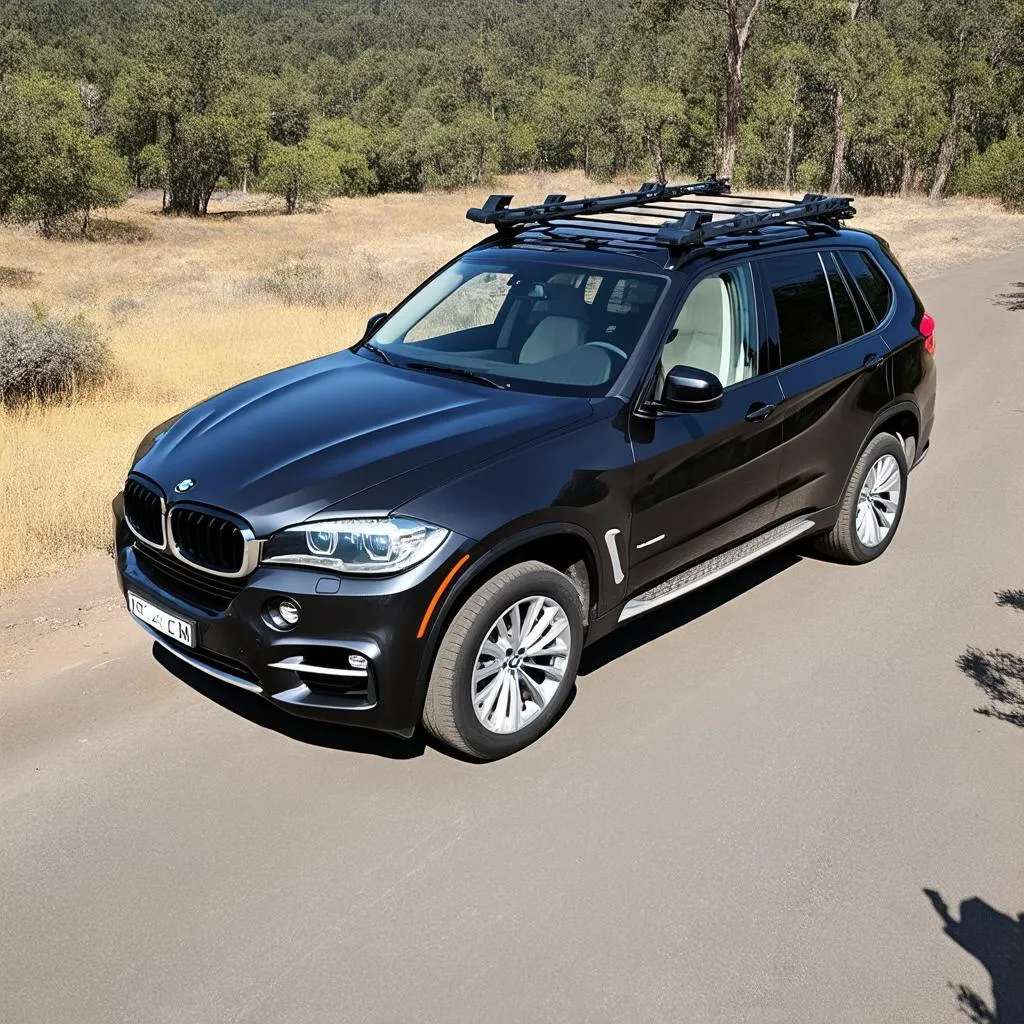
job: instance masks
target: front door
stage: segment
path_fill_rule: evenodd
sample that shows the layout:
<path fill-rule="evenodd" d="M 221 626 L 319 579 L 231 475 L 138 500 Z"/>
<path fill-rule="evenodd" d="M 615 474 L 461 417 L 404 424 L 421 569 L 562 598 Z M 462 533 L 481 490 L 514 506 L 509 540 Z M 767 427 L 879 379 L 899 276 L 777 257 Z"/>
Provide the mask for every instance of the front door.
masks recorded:
<path fill-rule="evenodd" d="M 777 375 L 767 366 L 767 348 L 750 265 L 745 263 L 713 272 L 698 281 L 685 298 L 661 355 L 660 384 L 675 365 L 693 366 L 716 374 L 725 388 L 721 404 L 701 412 L 661 412 L 650 418 L 634 417 L 629 431 L 636 461 L 629 557 L 629 590 L 634 592 L 682 567 L 767 529 L 773 522 L 777 500 L 782 432 L 776 410 L 782 397 Z"/>

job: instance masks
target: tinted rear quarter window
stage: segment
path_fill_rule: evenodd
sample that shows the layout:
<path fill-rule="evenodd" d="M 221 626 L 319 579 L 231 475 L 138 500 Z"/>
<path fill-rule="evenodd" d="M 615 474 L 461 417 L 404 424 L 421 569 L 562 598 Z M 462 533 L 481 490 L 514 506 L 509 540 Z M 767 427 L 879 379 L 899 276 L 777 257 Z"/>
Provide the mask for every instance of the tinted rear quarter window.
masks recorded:
<path fill-rule="evenodd" d="M 833 254 L 826 252 L 821 255 L 826 267 L 829 285 L 831 290 L 842 341 L 846 342 L 862 335 L 868 330 L 863 324 L 862 315 L 855 304 L 848 285 L 833 258 Z"/>
<path fill-rule="evenodd" d="M 850 275 L 854 285 L 859 291 L 874 320 L 872 327 L 884 320 L 889 310 L 893 296 L 892 289 L 885 275 L 872 258 L 868 254 L 858 250 L 845 250 L 839 253 L 840 258 Z"/>
<path fill-rule="evenodd" d="M 779 326 L 779 340 L 783 366 L 792 364 L 834 347 L 838 341 L 836 324 L 828 285 L 821 260 L 816 252 L 802 252 L 765 259 L 762 267 L 765 279 L 773 297 Z"/>

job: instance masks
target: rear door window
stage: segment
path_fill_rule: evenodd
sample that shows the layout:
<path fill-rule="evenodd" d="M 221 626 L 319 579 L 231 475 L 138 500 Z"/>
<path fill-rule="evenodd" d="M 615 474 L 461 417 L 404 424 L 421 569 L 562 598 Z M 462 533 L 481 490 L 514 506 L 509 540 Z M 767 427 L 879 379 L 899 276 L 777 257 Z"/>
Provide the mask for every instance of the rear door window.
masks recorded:
<path fill-rule="evenodd" d="M 767 258 L 762 262 L 762 272 L 775 307 L 778 324 L 782 365 L 787 366 L 825 351 L 837 345 L 839 340 L 831 295 L 822 262 L 817 253 L 804 251 Z"/>
<path fill-rule="evenodd" d="M 850 276 L 854 288 L 859 292 L 864 304 L 870 312 L 873 322 L 869 326 L 873 328 L 883 321 L 887 315 L 893 299 L 892 289 L 886 276 L 871 257 L 866 253 L 859 250 L 841 250 L 837 254 Z"/>

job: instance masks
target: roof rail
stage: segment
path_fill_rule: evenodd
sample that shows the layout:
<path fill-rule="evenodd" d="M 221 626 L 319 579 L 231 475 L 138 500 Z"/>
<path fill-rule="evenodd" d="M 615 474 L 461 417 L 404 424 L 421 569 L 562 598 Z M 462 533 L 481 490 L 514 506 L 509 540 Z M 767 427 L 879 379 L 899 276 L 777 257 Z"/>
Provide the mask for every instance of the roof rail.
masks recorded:
<path fill-rule="evenodd" d="M 467 219 L 478 223 L 494 225 L 499 232 L 508 232 L 520 227 L 575 217 L 616 211 L 681 197 L 702 195 L 717 196 L 729 194 L 730 188 L 729 179 L 710 178 L 703 181 L 682 185 L 669 185 L 657 182 L 646 182 L 636 192 L 566 201 L 566 195 L 550 194 L 541 205 L 511 208 L 512 195 L 498 194 L 491 195 L 482 208 L 472 208 L 467 211 Z"/>
<path fill-rule="evenodd" d="M 688 213 L 681 220 L 666 221 L 658 230 L 655 241 L 674 249 L 697 247 L 714 238 L 752 233 L 773 225 L 791 225 L 823 226 L 837 231 L 841 220 L 849 219 L 856 214 L 852 197 L 834 197 L 808 193 L 800 202 L 778 208 L 744 213 L 716 222 L 709 217 L 700 220 L 700 214 Z"/>

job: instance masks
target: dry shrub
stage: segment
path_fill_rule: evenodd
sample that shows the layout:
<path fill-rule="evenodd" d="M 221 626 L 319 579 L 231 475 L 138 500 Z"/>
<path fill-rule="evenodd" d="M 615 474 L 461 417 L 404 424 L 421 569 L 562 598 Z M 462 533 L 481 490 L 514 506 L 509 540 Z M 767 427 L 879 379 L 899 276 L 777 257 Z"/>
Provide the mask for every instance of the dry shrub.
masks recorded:
<path fill-rule="evenodd" d="M 30 401 L 61 401 L 101 383 L 110 377 L 111 361 L 106 344 L 94 326 L 81 317 L 64 320 L 35 313 L 0 309 L 0 405 L 15 405 Z"/>
<path fill-rule="evenodd" d="M 0 287 L 15 288 L 27 288 L 33 285 L 39 277 L 37 273 L 27 268 L 0 266 Z"/>
<path fill-rule="evenodd" d="M 342 305 L 364 305 L 369 297 L 379 292 L 384 277 L 377 263 L 364 253 L 342 276 L 334 276 L 320 263 L 300 258 L 287 259 L 274 266 L 270 273 L 256 280 L 257 288 L 289 306 L 306 306 L 321 308 Z"/>
<path fill-rule="evenodd" d="M 83 232 L 82 221 L 78 216 L 63 219 L 57 226 L 53 237 L 66 242 L 91 242 L 132 245 L 148 241 L 153 237 L 153 232 L 149 227 L 132 220 L 121 220 L 105 218 L 90 219 Z"/>
<path fill-rule="evenodd" d="M 269 274 L 259 280 L 262 290 L 289 306 L 303 306 L 324 307 L 338 304 L 341 298 L 336 285 L 327 275 L 322 265 L 301 260 L 287 260 L 275 266 Z"/>

